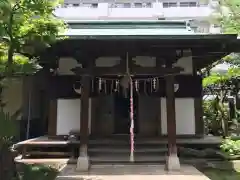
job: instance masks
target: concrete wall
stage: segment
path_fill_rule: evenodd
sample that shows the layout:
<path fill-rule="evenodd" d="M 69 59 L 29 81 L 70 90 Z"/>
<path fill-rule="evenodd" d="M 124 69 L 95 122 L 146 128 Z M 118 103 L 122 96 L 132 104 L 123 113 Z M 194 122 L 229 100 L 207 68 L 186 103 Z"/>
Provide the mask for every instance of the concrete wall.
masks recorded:
<path fill-rule="evenodd" d="M 159 135 L 163 135 L 167 134 L 167 127 L 166 104 L 166 98 L 156 98 L 144 96 L 139 96 L 138 115 L 138 122 L 139 134 L 149 136 Z M 95 121 L 95 130 L 94 134 L 108 135 L 114 133 L 114 121 L 113 96 L 107 96 L 103 97 L 94 99 L 98 104 L 94 112 L 91 109 L 91 101 L 90 99 L 89 116 L 89 131 L 91 134 L 91 127 L 92 121 Z M 68 134 L 70 130 L 80 130 L 80 99 L 58 99 L 57 122 L 57 134 L 60 135 Z M 179 98 L 175 100 L 176 104 L 176 130 L 178 135 L 195 135 L 195 123 L 194 104 L 194 100 L 191 98 Z M 91 118 L 91 113 L 94 113 L 95 118 Z"/>
<path fill-rule="evenodd" d="M 91 134 L 93 130 L 95 134 L 108 135 L 113 133 L 114 129 L 114 110 L 113 97 L 111 96 L 105 96 L 103 97 L 95 98 L 89 100 L 89 134 Z M 79 99 L 58 99 L 57 106 L 57 135 L 64 135 L 68 134 L 72 130 L 76 131 L 80 131 L 80 126 L 81 100 Z"/>
<path fill-rule="evenodd" d="M 81 100 L 79 99 L 58 99 L 57 104 L 57 135 L 67 135 L 72 130 L 81 132 L 80 131 L 80 126 Z M 91 99 L 89 99 L 89 132 L 91 135 Z"/>
<path fill-rule="evenodd" d="M 3 102 L 6 103 L 6 106 L 4 107 L 4 111 L 10 113 L 11 115 L 22 108 L 22 87 L 23 83 L 22 79 L 18 78 L 16 78 L 9 81 L 5 84 L 6 86 L 3 91 L 2 96 Z M 21 118 L 21 114 L 18 118 L 20 120 Z"/>
<path fill-rule="evenodd" d="M 194 135 L 195 133 L 195 123 L 194 104 L 194 99 L 192 98 L 177 98 L 175 101 L 176 121 L 176 131 L 177 135 Z M 162 135 L 166 135 L 167 133 L 167 125 L 166 106 L 166 100 L 165 98 L 161 98 L 161 131 Z"/>

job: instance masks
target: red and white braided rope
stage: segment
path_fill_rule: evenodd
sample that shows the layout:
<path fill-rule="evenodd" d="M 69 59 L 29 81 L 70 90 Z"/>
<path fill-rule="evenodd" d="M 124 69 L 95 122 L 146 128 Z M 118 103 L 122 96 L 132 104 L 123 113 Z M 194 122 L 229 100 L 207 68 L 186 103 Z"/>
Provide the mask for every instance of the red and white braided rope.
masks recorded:
<path fill-rule="evenodd" d="M 130 157 L 130 161 L 133 162 L 134 160 L 134 110 L 133 105 L 134 107 L 133 102 L 133 83 L 131 77 L 130 79 L 130 124 L 131 122 L 130 129 L 130 140 L 131 144 Z"/>

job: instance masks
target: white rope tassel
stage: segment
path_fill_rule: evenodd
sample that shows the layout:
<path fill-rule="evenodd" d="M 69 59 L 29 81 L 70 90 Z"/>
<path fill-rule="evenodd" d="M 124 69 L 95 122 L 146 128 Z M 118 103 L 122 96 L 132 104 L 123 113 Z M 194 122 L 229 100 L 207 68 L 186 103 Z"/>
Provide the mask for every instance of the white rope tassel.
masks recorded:
<path fill-rule="evenodd" d="M 130 131 L 130 137 L 131 147 L 130 158 L 130 162 L 134 162 L 134 115 L 133 100 L 133 83 L 131 77 L 130 80 L 130 118 L 131 122 Z"/>

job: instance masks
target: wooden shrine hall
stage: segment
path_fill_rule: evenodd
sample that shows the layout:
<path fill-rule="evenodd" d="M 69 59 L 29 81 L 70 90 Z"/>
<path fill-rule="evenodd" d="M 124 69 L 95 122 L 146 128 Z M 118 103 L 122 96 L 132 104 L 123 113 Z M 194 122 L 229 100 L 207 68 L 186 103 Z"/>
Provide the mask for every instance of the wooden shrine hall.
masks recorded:
<path fill-rule="evenodd" d="M 74 144 L 78 152 L 71 157 L 77 159 L 77 170 L 88 170 L 91 162 L 90 146 L 93 139 L 108 137 L 116 137 L 123 134 L 124 140 L 129 144 L 128 159 L 133 162 L 137 161 L 136 151 L 138 138 L 154 137 L 160 140 L 167 136 L 168 151 L 166 155 L 166 166 L 168 170 L 177 170 L 181 168 L 178 156 L 176 139 L 180 137 L 185 138 L 202 138 L 204 134 L 204 129 L 202 105 L 202 77 L 198 74 L 200 70 L 232 52 L 237 52 L 240 46 L 236 35 L 218 34 L 195 34 L 185 21 L 74 21 L 68 22 L 69 28 L 64 35 L 70 37 L 54 44 L 41 53 L 40 62 L 45 79 L 44 87 L 48 94 L 48 132 L 47 137 L 60 137 L 69 147 Z M 25 141 L 18 144 L 20 148 L 29 143 Z M 112 138 L 111 143 L 117 142 L 118 138 Z"/>

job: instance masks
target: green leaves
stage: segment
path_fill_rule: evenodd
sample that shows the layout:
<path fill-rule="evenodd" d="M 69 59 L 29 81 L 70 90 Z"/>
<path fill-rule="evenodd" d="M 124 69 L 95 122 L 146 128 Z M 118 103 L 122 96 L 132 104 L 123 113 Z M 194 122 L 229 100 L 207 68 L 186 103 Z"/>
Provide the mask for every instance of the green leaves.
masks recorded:
<path fill-rule="evenodd" d="M 19 165 L 20 167 L 22 176 L 19 178 L 22 180 L 52 180 L 56 178 L 58 172 L 57 170 L 47 166 L 38 164 L 31 164 L 33 165 L 25 164 L 21 164 Z"/>
<path fill-rule="evenodd" d="M 60 4 L 60 0 L 0 0 L 0 47 L 4 43 L 7 49 L 0 48 L 0 60 L 2 61 L 7 58 L 7 65 L 9 70 L 12 71 L 11 65 L 16 66 L 16 59 L 24 59 L 24 58 L 29 60 L 29 64 L 33 63 L 29 58 L 41 51 L 48 46 L 58 40 L 58 34 L 66 29 L 66 26 L 63 21 L 58 19 L 54 17 L 53 12 L 56 6 Z M 1 67 L 4 63 L 0 62 Z M 1 68 L 0 66 L 0 70 L 4 70 Z"/>
<path fill-rule="evenodd" d="M 234 78 L 239 77 L 240 77 L 240 67 L 233 67 L 231 68 L 230 68 L 226 74 L 213 73 L 209 76 L 203 79 L 203 87 L 207 87 L 207 86 L 219 84 L 223 84 Z"/>
<path fill-rule="evenodd" d="M 220 6 L 222 6 L 222 7 L 220 11 L 221 16 L 219 18 L 219 22 L 221 25 L 223 29 L 224 33 L 235 33 L 239 34 L 240 32 L 240 1 L 238 0 L 221 0 L 221 2 Z"/>
<path fill-rule="evenodd" d="M 221 150 L 228 153 L 228 154 L 233 156 L 234 155 L 240 155 L 240 140 L 232 140 L 229 138 L 228 138 L 223 141 L 221 147 L 220 145 Z"/>
<path fill-rule="evenodd" d="M 38 68 L 37 69 L 36 63 L 34 60 L 30 60 L 26 57 L 21 55 L 22 54 L 15 54 L 13 58 L 13 60 L 12 69 L 14 74 L 31 74 L 35 72 Z M 0 45 L 0 75 L 1 77 L 4 73 L 7 65 L 8 58 L 7 53 L 7 45 L 1 44 Z"/>
<path fill-rule="evenodd" d="M 0 111 L 0 144 L 2 143 L 9 142 L 10 139 L 17 136 L 18 134 L 18 130 L 16 118 L 17 115 L 11 115 L 8 113 L 3 111 L 3 108 L 1 108 Z"/>
<path fill-rule="evenodd" d="M 227 76 L 225 76 L 218 74 L 214 73 L 216 74 L 213 74 L 203 79 L 203 87 L 206 87 L 210 85 L 223 83 L 224 82 L 227 80 Z"/>

